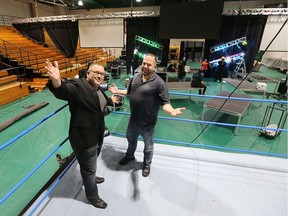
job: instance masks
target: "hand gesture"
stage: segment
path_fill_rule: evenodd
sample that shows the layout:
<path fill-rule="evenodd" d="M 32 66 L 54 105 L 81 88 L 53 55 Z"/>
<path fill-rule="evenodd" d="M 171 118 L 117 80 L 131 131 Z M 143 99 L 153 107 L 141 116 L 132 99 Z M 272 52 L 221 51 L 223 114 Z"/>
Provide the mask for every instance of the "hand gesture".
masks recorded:
<path fill-rule="evenodd" d="M 110 85 L 108 89 L 112 94 L 117 94 L 119 91 L 118 87 L 113 83 L 111 84 L 114 86 L 111 87 Z"/>
<path fill-rule="evenodd" d="M 60 79 L 60 72 L 58 66 L 58 62 L 56 61 L 54 61 L 54 65 L 56 66 L 53 66 L 49 60 L 49 59 L 46 60 L 46 64 L 45 68 L 47 69 L 47 72 L 49 76 L 52 80 L 55 79 Z"/>
<path fill-rule="evenodd" d="M 56 61 L 54 61 L 54 65 L 56 66 L 53 66 L 49 60 L 49 59 L 46 60 L 46 64 L 45 68 L 47 69 L 47 73 L 52 81 L 53 86 L 56 88 L 61 86 L 61 77 L 60 72 L 58 66 L 58 62 Z"/>
<path fill-rule="evenodd" d="M 121 101 L 119 101 L 119 97 L 118 97 L 114 95 L 112 95 L 111 98 L 112 102 L 117 104 Z"/>
<path fill-rule="evenodd" d="M 187 109 L 183 107 L 181 108 L 177 108 L 172 111 L 171 114 L 173 117 L 177 116 L 182 114 L 182 110 L 186 110 Z"/>

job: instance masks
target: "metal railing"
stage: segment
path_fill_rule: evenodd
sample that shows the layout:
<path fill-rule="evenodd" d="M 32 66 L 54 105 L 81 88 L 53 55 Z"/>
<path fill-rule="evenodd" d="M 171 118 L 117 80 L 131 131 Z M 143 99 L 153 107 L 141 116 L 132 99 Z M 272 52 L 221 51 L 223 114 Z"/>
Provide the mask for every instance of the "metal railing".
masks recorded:
<path fill-rule="evenodd" d="M 29 51 L 19 46 L 9 42 L 0 38 L 0 51 L 11 59 L 14 58 L 18 60 L 19 62 L 20 63 L 29 67 L 36 66 L 35 70 L 39 70 L 39 68 L 38 55 L 35 53 Z"/>
<path fill-rule="evenodd" d="M 22 17 L 18 17 L 9 15 L 4 15 L 0 14 L 0 25 L 9 26 L 11 26 L 13 21 L 16 20 L 22 19 Z"/>

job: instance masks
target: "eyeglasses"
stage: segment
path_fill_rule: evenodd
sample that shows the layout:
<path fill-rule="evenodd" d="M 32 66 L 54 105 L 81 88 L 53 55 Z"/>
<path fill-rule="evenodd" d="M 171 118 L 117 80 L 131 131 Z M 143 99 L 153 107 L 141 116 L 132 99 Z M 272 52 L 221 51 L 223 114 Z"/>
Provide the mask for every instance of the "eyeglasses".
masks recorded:
<path fill-rule="evenodd" d="M 102 72 L 95 71 L 89 70 L 89 72 L 93 73 L 94 76 L 99 75 L 100 76 L 104 76 L 104 73 Z"/>

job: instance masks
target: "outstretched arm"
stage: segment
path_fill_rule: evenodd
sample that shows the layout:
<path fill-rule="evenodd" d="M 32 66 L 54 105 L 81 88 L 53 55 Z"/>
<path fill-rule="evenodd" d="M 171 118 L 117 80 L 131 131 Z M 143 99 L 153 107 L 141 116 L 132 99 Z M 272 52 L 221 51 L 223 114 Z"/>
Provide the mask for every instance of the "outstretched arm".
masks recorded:
<path fill-rule="evenodd" d="M 54 67 L 52 64 L 49 60 L 49 59 L 46 60 L 46 64 L 45 68 L 47 69 L 47 73 L 52 81 L 52 84 L 54 88 L 59 88 L 61 85 L 61 77 L 60 72 L 58 66 L 58 62 L 56 61 L 54 61 Z"/>
<path fill-rule="evenodd" d="M 119 90 L 117 86 L 113 83 L 111 84 L 114 86 L 111 87 L 110 85 L 108 89 L 112 94 L 116 94 L 127 95 L 127 90 Z"/>
<path fill-rule="evenodd" d="M 182 110 L 186 110 L 186 109 L 185 107 L 179 108 L 174 109 L 171 104 L 166 104 L 162 106 L 163 110 L 167 113 L 173 116 L 173 117 L 176 116 L 180 115 L 182 114 Z"/>

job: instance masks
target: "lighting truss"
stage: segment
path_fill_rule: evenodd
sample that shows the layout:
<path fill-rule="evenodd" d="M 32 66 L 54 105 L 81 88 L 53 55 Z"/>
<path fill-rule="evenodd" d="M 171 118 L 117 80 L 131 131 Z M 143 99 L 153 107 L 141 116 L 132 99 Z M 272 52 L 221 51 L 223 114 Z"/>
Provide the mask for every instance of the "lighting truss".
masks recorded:
<path fill-rule="evenodd" d="M 157 49 L 162 50 L 163 50 L 163 46 L 160 44 L 147 39 L 137 35 L 135 36 L 135 40 L 148 45 Z"/>
<path fill-rule="evenodd" d="M 223 50 L 228 48 L 239 44 L 240 43 L 247 42 L 247 41 L 246 37 L 242 37 L 232 41 L 230 41 L 226 43 L 214 46 L 210 48 L 210 52 L 213 53 L 218 51 Z"/>
<path fill-rule="evenodd" d="M 34 23 L 38 22 L 57 21 L 73 20 L 84 19 L 90 19 L 113 18 L 118 18 L 141 17 L 158 17 L 160 14 L 159 10 L 154 10 L 152 11 L 134 11 L 118 12 L 104 13 L 89 15 L 85 15 L 81 14 L 77 15 L 55 16 L 45 17 L 40 17 L 28 18 L 17 20 L 12 20 L 12 23 Z M 227 16 L 232 15 L 271 15 L 269 16 L 275 15 L 279 16 L 284 15 L 288 16 L 288 8 L 258 8 L 256 9 L 249 9 L 235 10 L 231 10 L 223 11 L 222 14 Z M 37 0 L 40 2 L 51 3 L 49 4 L 68 7 L 62 0 Z"/>
<path fill-rule="evenodd" d="M 234 62 L 241 61 L 244 57 L 245 56 L 244 52 L 243 52 L 236 54 L 226 57 L 226 60 L 225 61 L 229 63 L 230 62 L 232 58 L 236 61 Z M 219 65 L 218 62 L 222 59 L 220 58 L 209 62 L 210 67 L 215 67 Z"/>
<path fill-rule="evenodd" d="M 222 15 L 257 15 L 288 15 L 288 8 L 257 8 L 255 9 L 249 9 L 235 10 L 231 10 L 223 11 Z"/>
<path fill-rule="evenodd" d="M 38 0 L 38 2 L 43 2 L 43 3 L 55 5 L 67 7 L 67 3 L 66 5 L 62 0 Z"/>
<path fill-rule="evenodd" d="M 147 53 L 146 54 L 142 52 L 138 51 L 136 51 L 138 52 L 134 54 L 136 55 L 141 59 L 145 58 L 144 57 Z M 159 60 L 159 59 L 156 55 L 157 63 L 158 64 L 162 63 L 161 62 L 161 60 Z"/>
<path fill-rule="evenodd" d="M 99 19 L 110 18 L 118 18 L 139 17 L 150 17 L 159 16 L 159 11 L 134 11 L 128 12 L 118 12 L 104 13 L 89 15 L 77 14 L 79 15 L 67 15 L 57 16 L 39 17 L 29 18 L 14 20 L 12 22 L 13 24 L 22 23 L 34 23 L 41 22 L 60 21 L 64 21 L 69 20 L 73 21 L 80 20 Z"/>

